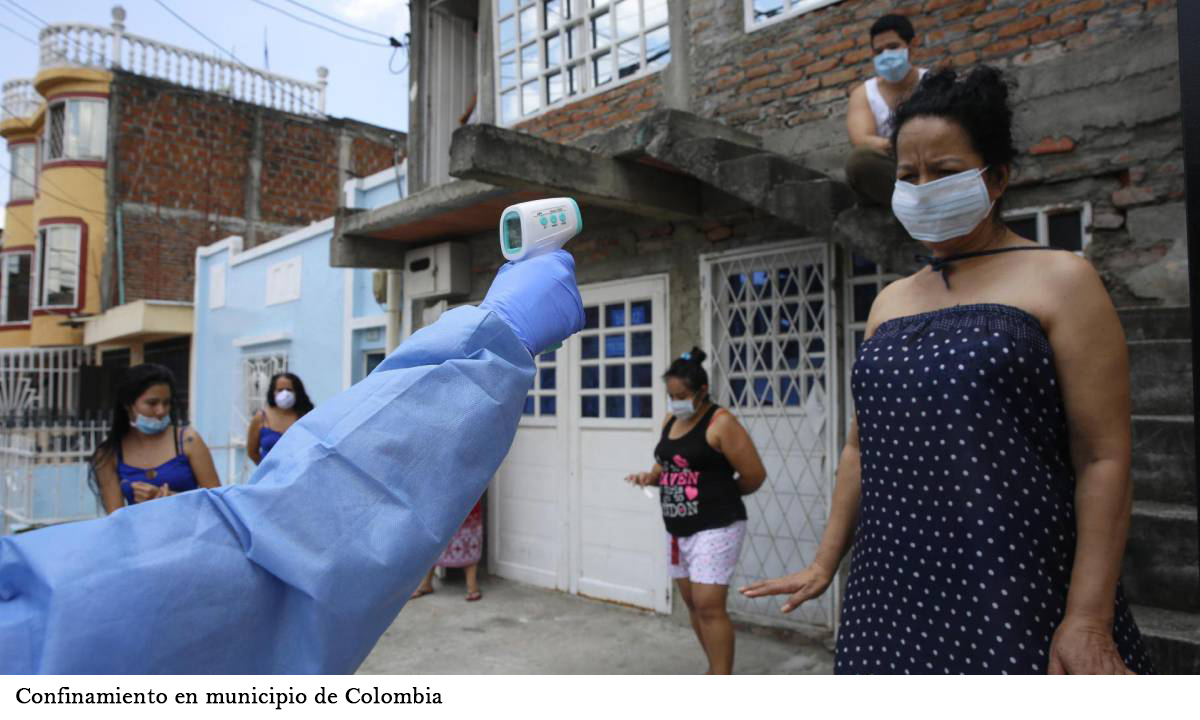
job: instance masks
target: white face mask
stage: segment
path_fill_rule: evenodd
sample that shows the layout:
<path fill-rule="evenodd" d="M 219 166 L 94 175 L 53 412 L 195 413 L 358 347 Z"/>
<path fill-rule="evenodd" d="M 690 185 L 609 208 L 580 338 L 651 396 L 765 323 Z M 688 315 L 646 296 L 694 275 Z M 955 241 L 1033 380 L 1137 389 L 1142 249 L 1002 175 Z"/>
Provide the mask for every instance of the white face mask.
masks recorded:
<path fill-rule="evenodd" d="M 915 240 L 930 243 L 939 243 L 969 234 L 989 215 L 994 204 L 982 176 L 987 168 L 976 170 L 969 170 L 918 186 L 900 180 L 896 180 L 892 203 L 893 213 Z"/>
<path fill-rule="evenodd" d="M 912 67 L 909 61 L 909 52 L 907 48 L 899 48 L 890 50 L 886 50 L 875 56 L 873 61 L 877 74 L 889 83 L 897 84 L 905 79 Z"/>
<path fill-rule="evenodd" d="M 295 396 L 293 392 L 287 389 L 276 391 L 274 398 L 276 406 L 285 410 L 291 409 L 295 403 Z"/>
<path fill-rule="evenodd" d="M 691 398 L 682 400 L 678 400 L 669 397 L 667 401 L 669 410 L 678 420 L 686 420 L 696 412 Z"/>

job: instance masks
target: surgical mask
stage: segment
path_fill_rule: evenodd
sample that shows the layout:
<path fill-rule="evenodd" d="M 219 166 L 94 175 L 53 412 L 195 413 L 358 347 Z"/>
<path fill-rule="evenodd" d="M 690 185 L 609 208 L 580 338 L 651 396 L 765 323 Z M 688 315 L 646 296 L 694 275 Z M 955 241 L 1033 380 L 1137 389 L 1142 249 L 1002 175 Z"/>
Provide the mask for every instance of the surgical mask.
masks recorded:
<path fill-rule="evenodd" d="M 884 51 L 874 57 L 874 64 L 877 74 L 889 83 L 895 84 L 901 82 L 908 74 L 912 67 L 909 61 L 909 53 L 907 48 L 899 48 Z"/>
<path fill-rule="evenodd" d="M 687 399 L 679 400 L 672 398 L 668 398 L 668 409 L 678 420 L 686 420 L 696 412 L 691 398 Z"/>
<path fill-rule="evenodd" d="M 171 422 L 170 416 L 166 415 L 161 418 L 154 418 L 135 413 L 135 420 L 129 424 L 142 433 L 148 435 L 156 435 L 161 433 L 169 427 Z"/>
<path fill-rule="evenodd" d="M 280 408 L 286 410 L 291 409 L 295 403 L 295 396 L 293 392 L 289 390 L 280 390 L 275 393 L 274 397 L 275 405 Z"/>
<path fill-rule="evenodd" d="M 918 186 L 901 180 L 896 181 L 892 201 L 893 212 L 913 239 L 929 243 L 940 243 L 953 238 L 965 236 L 975 229 L 990 213 L 994 204 L 982 176 L 987 168 L 969 170 Z"/>

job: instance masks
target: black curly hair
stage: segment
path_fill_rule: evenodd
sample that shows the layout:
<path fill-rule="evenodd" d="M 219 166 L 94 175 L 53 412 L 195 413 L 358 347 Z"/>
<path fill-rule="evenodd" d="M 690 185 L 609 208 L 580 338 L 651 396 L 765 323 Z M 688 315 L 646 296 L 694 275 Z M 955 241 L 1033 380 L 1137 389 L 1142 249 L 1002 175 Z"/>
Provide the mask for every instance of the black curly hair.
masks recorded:
<path fill-rule="evenodd" d="M 1002 178 L 1002 168 L 1010 170 L 1014 167 L 1017 153 L 1013 137 L 1013 113 L 1008 100 L 1013 83 L 998 70 L 989 66 L 977 66 L 964 74 L 950 67 L 930 72 L 921 81 L 910 97 L 898 106 L 895 112 L 892 133 L 892 147 L 896 149 L 899 134 L 906 122 L 919 117 L 935 117 L 952 121 L 964 129 L 975 151 L 979 154 L 993 179 Z M 999 201 L 993 217 L 999 218 Z"/>

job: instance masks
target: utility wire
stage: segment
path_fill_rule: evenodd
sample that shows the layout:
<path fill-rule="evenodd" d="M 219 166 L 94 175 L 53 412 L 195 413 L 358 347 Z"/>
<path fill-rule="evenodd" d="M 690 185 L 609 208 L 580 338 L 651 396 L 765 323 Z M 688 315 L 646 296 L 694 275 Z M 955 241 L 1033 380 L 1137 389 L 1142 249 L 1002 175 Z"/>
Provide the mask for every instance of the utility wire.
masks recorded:
<path fill-rule="evenodd" d="M 304 9 L 310 12 L 346 27 L 363 33 L 372 35 L 392 41 L 392 36 L 349 23 L 329 14 L 323 12 L 296 0 L 284 0 L 290 4 Z"/>
<path fill-rule="evenodd" d="M 6 0 L 7 4 L 15 8 L 21 12 L 39 22 L 44 26 L 48 25 L 49 23 L 17 3 L 13 0 Z"/>
<path fill-rule="evenodd" d="M 21 13 L 19 13 L 11 7 L 5 7 L 4 9 L 8 10 L 13 16 L 34 27 L 39 30 L 44 26 L 40 23 L 32 19 Z"/>
<path fill-rule="evenodd" d="M 349 35 L 321 24 L 300 17 L 288 11 L 270 4 L 262 0 L 250 0 L 254 3 L 267 8 L 284 15 L 296 21 L 312 27 L 316 28 L 348 40 L 375 47 L 391 47 L 391 43 L 384 43 L 360 38 Z"/>
<path fill-rule="evenodd" d="M 0 22 L 0 29 L 3 29 L 11 33 L 21 39 L 33 45 L 37 46 L 38 42 L 19 31 L 14 29 L 6 24 Z"/>
<path fill-rule="evenodd" d="M 94 214 L 104 214 L 104 211 L 86 207 L 76 202 L 72 199 L 60 196 L 50 192 L 41 185 L 44 182 L 51 185 L 61 191 L 66 192 L 60 187 L 53 183 L 44 176 L 44 169 L 38 176 L 35 182 L 36 192 L 46 196 L 82 211 Z M 4 164 L 0 162 L 0 170 L 9 174 L 10 178 L 14 176 L 10 168 Z"/>

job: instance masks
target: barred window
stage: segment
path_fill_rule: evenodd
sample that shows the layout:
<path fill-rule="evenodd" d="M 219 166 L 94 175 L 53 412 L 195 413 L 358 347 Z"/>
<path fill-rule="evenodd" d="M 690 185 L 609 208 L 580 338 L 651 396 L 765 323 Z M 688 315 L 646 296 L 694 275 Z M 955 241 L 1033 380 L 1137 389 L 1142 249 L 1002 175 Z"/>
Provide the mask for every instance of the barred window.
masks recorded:
<path fill-rule="evenodd" d="M 45 161 L 68 160 L 103 160 L 106 155 L 107 123 L 107 101 L 102 99 L 82 98 L 72 98 L 50 105 L 46 126 Z"/>

